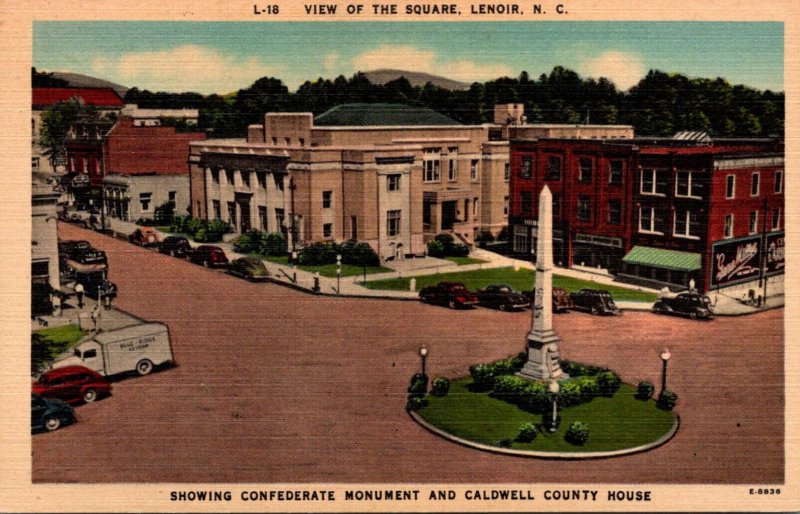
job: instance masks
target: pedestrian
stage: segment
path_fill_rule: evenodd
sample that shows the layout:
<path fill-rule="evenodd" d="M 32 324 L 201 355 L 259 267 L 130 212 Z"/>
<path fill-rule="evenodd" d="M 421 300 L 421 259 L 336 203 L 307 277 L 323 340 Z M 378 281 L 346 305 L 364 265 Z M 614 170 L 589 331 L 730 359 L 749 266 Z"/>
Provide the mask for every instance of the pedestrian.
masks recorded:
<path fill-rule="evenodd" d="M 78 307 L 82 309 L 84 305 L 83 301 L 84 293 L 84 287 L 81 283 L 77 283 L 74 289 L 77 295 L 78 301 Z"/>
<path fill-rule="evenodd" d="M 101 312 L 99 306 L 100 305 L 95 305 L 91 312 L 91 317 L 93 325 L 93 330 L 97 330 L 97 325 L 99 317 L 100 319 Z"/>
<path fill-rule="evenodd" d="M 103 294 L 102 298 L 104 307 L 108 311 L 111 307 L 112 296 L 111 293 L 111 289 L 107 283 L 106 283 L 104 287 Z"/>

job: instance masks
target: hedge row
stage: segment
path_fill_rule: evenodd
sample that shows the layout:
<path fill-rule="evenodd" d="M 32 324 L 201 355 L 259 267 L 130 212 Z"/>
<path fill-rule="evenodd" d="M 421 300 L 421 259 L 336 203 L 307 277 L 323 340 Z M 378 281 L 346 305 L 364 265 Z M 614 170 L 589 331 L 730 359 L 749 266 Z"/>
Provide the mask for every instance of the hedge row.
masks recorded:
<path fill-rule="evenodd" d="M 282 233 L 268 233 L 257 230 L 252 230 L 242 234 L 234 243 L 233 247 L 236 252 L 248 254 L 255 253 L 267 256 L 285 256 L 287 253 L 287 244 L 286 239 Z"/>
<path fill-rule="evenodd" d="M 170 227 L 170 232 L 177 233 L 185 233 L 197 242 L 217 242 L 221 241 L 223 235 L 232 231 L 231 226 L 227 223 L 220 220 L 214 220 L 208 221 L 188 216 L 175 216 Z"/>
<path fill-rule="evenodd" d="M 469 371 L 476 389 L 480 391 L 489 391 L 494 385 L 494 379 L 499 376 L 513 374 L 521 370 L 527 359 L 527 355 L 523 352 L 515 356 L 500 360 L 487 364 L 478 364 L 470 366 Z"/>
<path fill-rule="evenodd" d="M 304 248 L 299 252 L 298 256 L 299 264 L 315 266 L 329 264 L 336 264 L 336 255 L 341 255 L 342 263 L 360 266 L 376 266 L 380 265 L 380 258 L 370 245 L 366 243 L 349 240 L 343 244 L 339 244 L 334 242 L 323 242 L 315 243 Z"/>

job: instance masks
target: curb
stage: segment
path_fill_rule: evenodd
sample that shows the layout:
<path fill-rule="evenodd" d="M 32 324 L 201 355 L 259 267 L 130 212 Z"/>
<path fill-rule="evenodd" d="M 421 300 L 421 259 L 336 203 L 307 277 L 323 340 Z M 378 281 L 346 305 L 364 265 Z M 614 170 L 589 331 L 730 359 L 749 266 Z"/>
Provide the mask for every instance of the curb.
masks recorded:
<path fill-rule="evenodd" d="M 527 458 L 533 458 L 547 460 L 584 460 L 612 458 L 640 453 L 654 449 L 668 442 L 678 431 L 680 424 L 680 416 L 674 413 L 673 425 L 667 433 L 655 441 L 635 447 L 619 450 L 600 452 L 550 452 L 518 450 L 488 445 L 471 441 L 455 436 L 432 425 L 425 420 L 415 411 L 408 411 L 410 417 L 428 431 L 447 440 L 463 446 L 491 453 Z"/>

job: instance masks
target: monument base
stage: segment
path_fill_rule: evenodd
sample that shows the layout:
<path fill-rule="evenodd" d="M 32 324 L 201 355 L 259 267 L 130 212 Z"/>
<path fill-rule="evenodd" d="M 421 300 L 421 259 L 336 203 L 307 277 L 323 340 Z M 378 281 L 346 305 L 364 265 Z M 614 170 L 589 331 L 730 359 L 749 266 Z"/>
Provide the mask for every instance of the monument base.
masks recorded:
<path fill-rule="evenodd" d="M 528 359 L 524 366 L 516 375 L 528 379 L 543 381 L 548 381 L 555 380 L 560 381 L 568 378 L 568 375 L 561 370 L 559 362 L 560 356 L 558 348 L 558 343 L 560 339 L 553 330 L 549 330 L 529 334 L 527 347 Z"/>

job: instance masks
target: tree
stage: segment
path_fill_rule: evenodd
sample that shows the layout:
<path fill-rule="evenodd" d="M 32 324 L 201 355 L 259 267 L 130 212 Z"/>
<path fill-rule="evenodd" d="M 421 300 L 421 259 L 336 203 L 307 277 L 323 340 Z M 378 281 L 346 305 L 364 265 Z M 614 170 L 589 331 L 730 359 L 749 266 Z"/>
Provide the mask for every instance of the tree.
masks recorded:
<path fill-rule="evenodd" d="M 45 154 L 49 156 L 51 160 L 57 160 L 66 156 L 66 141 L 67 135 L 74 124 L 79 120 L 84 107 L 79 98 L 73 97 L 68 100 L 57 103 L 45 109 L 41 117 L 40 140 L 40 145 L 46 149 Z"/>
<path fill-rule="evenodd" d="M 52 73 L 38 72 L 35 67 L 32 67 L 32 88 L 59 87 L 69 87 L 69 82 L 63 79 L 54 77 Z"/>

